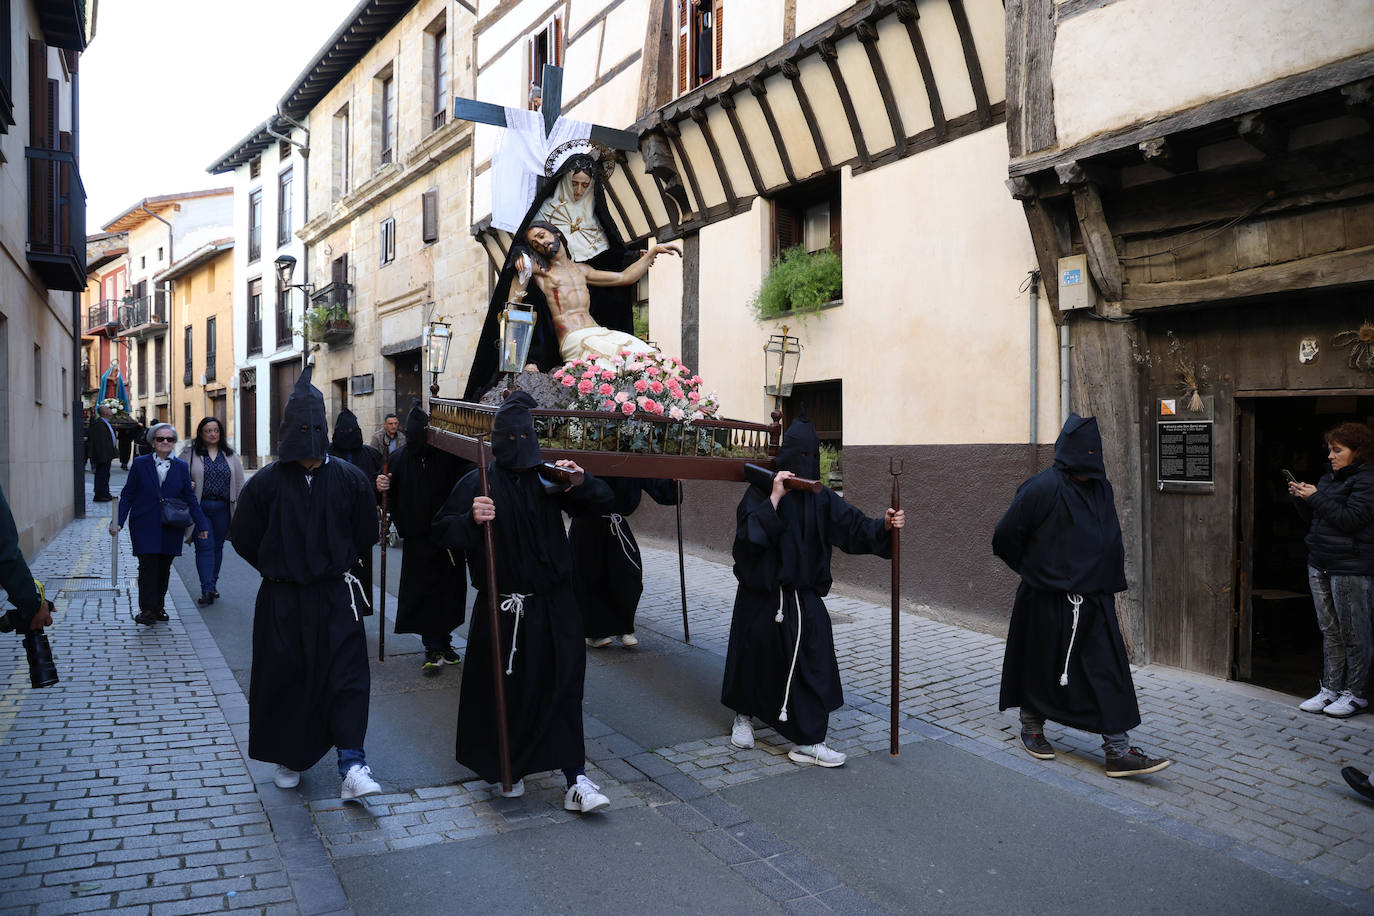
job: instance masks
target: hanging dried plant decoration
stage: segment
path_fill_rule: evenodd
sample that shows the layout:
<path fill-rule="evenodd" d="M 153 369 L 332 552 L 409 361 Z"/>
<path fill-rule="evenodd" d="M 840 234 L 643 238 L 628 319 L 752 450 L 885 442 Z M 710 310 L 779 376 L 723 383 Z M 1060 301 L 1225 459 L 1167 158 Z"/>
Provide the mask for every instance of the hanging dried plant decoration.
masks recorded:
<path fill-rule="evenodd" d="M 1332 342 L 1336 348 L 1351 348 L 1347 363 L 1350 368 L 1374 372 L 1374 324 L 1366 321 L 1356 330 L 1341 331 L 1334 335 Z"/>
<path fill-rule="evenodd" d="M 1201 411 L 1204 405 L 1200 393 L 1200 386 L 1206 371 L 1205 365 L 1199 370 L 1195 360 L 1188 351 L 1185 345 L 1175 335 L 1172 331 L 1166 331 L 1169 342 L 1169 355 L 1175 371 L 1186 409 L 1192 412 Z"/>

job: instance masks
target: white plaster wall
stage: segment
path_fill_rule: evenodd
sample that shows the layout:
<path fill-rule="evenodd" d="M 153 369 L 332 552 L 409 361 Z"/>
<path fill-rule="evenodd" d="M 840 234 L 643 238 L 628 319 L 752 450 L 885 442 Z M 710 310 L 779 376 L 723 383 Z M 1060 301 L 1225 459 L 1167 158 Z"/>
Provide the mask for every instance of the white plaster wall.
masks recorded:
<path fill-rule="evenodd" d="M 853 0 L 796 0 L 796 34 L 801 35 L 816 26 L 854 5 Z"/>
<path fill-rule="evenodd" d="M 728 73 L 743 67 L 773 51 L 783 44 L 784 9 L 780 0 L 756 0 L 745 4 L 726 3 L 723 14 L 724 26 L 721 72 Z"/>
<path fill-rule="evenodd" d="M 1121 0 L 1068 19 L 1058 25 L 1053 54 L 1054 106 L 1059 145 L 1068 147 L 1090 136 L 1150 119 L 1374 49 L 1374 0 L 1312 0 L 1299 4 L 1284 0 Z"/>

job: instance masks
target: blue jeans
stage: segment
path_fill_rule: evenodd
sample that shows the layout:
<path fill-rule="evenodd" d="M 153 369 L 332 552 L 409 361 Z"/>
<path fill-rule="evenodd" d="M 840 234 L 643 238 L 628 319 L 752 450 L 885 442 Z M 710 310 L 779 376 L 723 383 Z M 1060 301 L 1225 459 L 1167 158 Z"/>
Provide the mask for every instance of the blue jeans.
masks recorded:
<path fill-rule="evenodd" d="M 338 770 L 341 778 L 347 775 L 348 771 L 355 765 L 366 765 L 365 754 L 363 748 L 337 748 Z"/>
<path fill-rule="evenodd" d="M 194 538 L 196 565 L 202 594 L 207 595 L 216 591 L 218 575 L 221 569 L 224 543 L 227 537 L 230 520 L 230 504 L 226 501 L 210 498 L 201 501 L 201 507 L 210 523 L 210 534 L 206 539 Z"/>
<path fill-rule="evenodd" d="M 1309 581 L 1323 642 L 1323 665 L 1322 686 L 1334 692 L 1350 691 L 1357 697 L 1364 699 L 1374 648 L 1371 639 L 1370 591 L 1374 578 L 1369 576 L 1328 574 L 1309 566 Z"/>

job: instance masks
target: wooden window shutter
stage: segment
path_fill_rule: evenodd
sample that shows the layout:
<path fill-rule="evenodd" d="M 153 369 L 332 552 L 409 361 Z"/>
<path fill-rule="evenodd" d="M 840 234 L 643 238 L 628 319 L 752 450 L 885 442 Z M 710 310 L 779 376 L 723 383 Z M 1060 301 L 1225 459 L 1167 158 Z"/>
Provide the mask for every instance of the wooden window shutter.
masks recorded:
<path fill-rule="evenodd" d="M 331 275 L 331 282 L 334 284 L 347 284 L 348 280 L 348 255 L 344 254 L 332 262 Z"/>
<path fill-rule="evenodd" d="M 55 79 L 48 79 L 47 84 L 46 100 L 47 112 L 47 132 L 44 138 L 44 145 L 49 149 L 58 149 L 59 104 L 60 82 Z"/>
<path fill-rule="evenodd" d="M 30 39 L 28 48 L 29 64 L 29 90 L 30 146 L 41 147 L 45 145 L 48 134 L 48 126 L 46 120 L 48 109 L 46 96 L 47 88 L 47 46 L 41 41 Z"/>
<path fill-rule="evenodd" d="M 829 231 L 833 250 L 838 254 L 842 252 L 842 225 L 841 194 L 837 175 L 835 185 L 830 196 L 830 211 L 829 215 L 830 221 Z"/>
<path fill-rule="evenodd" d="M 563 66 L 564 40 L 563 17 L 560 13 L 554 15 L 551 57 L 551 62 L 560 67 Z"/>
<path fill-rule="evenodd" d="M 688 61 L 688 40 L 689 6 L 692 0 L 678 0 L 678 26 L 677 45 L 678 93 L 682 94 L 687 91 L 689 78 Z"/>
<path fill-rule="evenodd" d="M 773 261 L 779 259 L 784 251 L 799 244 L 798 237 L 799 226 L 796 213 L 792 206 L 783 202 L 775 201 L 773 205 L 774 215 L 774 242 Z"/>
<path fill-rule="evenodd" d="M 723 64 L 723 12 L 724 0 L 714 0 L 713 30 L 714 36 L 714 61 L 713 76 L 721 75 Z"/>
<path fill-rule="evenodd" d="M 422 193 L 422 242 L 427 243 L 434 242 L 438 237 L 437 190 L 430 190 Z"/>

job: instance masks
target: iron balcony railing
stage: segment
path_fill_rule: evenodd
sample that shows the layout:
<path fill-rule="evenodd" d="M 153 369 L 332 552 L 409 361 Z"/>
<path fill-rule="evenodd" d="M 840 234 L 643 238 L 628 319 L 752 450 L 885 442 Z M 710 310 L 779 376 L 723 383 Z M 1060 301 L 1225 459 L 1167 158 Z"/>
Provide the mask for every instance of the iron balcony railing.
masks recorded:
<path fill-rule="evenodd" d="M 252 355 L 262 354 L 262 323 L 261 319 L 254 320 L 250 319 L 247 323 L 247 354 Z"/>
<path fill-rule="evenodd" d="M 114 299 L 105 299 L 89 307 L 87 319 L 87 333 L 116 333 L 122 329 L 120 312 L 123 304 L 122 300 Z"/>
<path fill-rule="evenodd" d="M 165 328 L 166 324 L 164 297 L 157 296 L 123 300 L 120 311 L 120 324 L 124 330 L 154 329 L 160 327 Z"/>

